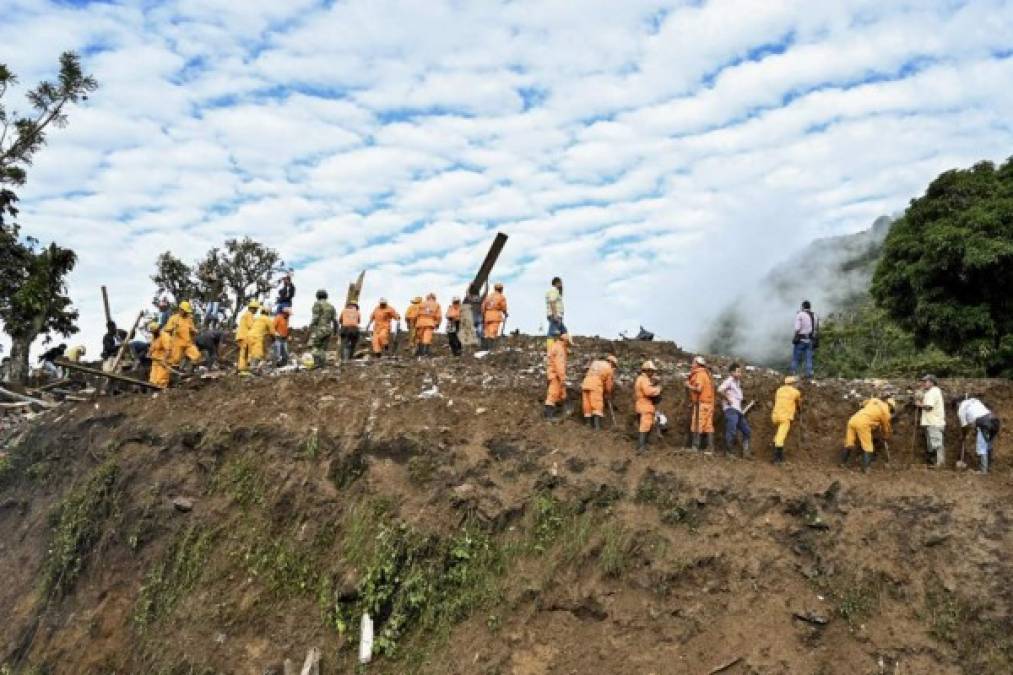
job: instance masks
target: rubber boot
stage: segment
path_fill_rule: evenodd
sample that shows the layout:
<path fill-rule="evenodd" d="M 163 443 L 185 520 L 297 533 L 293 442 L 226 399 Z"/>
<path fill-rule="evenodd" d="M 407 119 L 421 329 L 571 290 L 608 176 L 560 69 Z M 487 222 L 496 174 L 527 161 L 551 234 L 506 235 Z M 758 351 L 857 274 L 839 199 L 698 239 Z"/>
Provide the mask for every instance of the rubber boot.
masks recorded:
<path fill-rule="evenodd" d="M 601 431 L 601 418 L 595 415 L 596 416 L 592 416 L 592 426 L 594 430 Z"/>
<path fill-rule="evenodd" d="M 988 473 L 989 469 L 989 456 L 987 452 L 983 455 L 979 455 L 980 473 L 984 475 Z"/>
<path fill-rule="evenodd" d="M 862 451 L 862 469 L 863 473 L 868 473 L 870 469 L 872 460 L 872 453 Z"/>
<path fill-rule="evenodd" d="M 841 466 L 845 467 L 849 464 L 851 451 L 849 448 L 845 448 L 842 452 L 840 462 Z"/>
<path fill-rule="evenodd" d="M 752 458 L 751 443 L 750 439 L 744 439 L 742 442 L 742 454 L 743 458 Z"/>
<path fill-rule="evenodd" d="M 647 447 L 649 432 L 639 432 L 639 440 L 637 449 L 637 453 L 646 451 Z"/>
<path fill-rule="evenodd" d="M 701 433 L 702 439 L 702 450 L 708 453 L 712 451 L 712 438 L 713 434 L 708 432 L 708 433 Z"/>
<path fill-rule="evenodd" d="M 784 451 L 783 447 L 779 447 L 775 446 L 774 450 L 774 454 L 773 463 L 778 465 L 783 463 L 784 459 Z"/>
<path fill-rule="evenodd" d="M 554 419 L 556 410 L 555 406 L 550 405 L 546 404 L 544 407 L 544 415 L 545 419 L 550 420 Z"/>
<path fill-rule="evenodd" d="M 700 450 L 700 433 L 692 433 L 691 435 L 690 448 L 694 450 Z"/>

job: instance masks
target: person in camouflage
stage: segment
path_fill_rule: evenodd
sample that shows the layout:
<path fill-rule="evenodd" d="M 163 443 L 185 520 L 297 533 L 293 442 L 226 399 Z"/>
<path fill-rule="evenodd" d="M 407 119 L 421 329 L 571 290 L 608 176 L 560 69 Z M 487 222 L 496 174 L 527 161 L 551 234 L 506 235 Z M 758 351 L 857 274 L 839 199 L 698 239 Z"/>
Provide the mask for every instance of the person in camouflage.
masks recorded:
<path fill-rule="evenodd" d="M 312 318 L 310 326 L 309 341 L 316 367 L 321 367 L 326 364 L 326 347 L 335 330 L 337 314 L 333 305 L 327 301 L 328 295 L 326 290 L 320 289 L 316 294 L 317 299 L 312 308 Z"/>

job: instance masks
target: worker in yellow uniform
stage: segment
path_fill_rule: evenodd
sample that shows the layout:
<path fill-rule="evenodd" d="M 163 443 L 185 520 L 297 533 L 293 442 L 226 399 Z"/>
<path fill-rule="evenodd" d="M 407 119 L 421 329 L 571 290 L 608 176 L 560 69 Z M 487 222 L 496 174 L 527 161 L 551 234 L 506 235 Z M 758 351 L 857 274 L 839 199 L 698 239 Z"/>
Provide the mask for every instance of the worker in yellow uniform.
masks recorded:
<path fill-rule="evenodd" d="M 429 293 L 420 307 L 416 324 L 417 337 L 416 342 L 416 356 L 430 356 L 434 332 L 439 328 L 443 318 L 442 309 L 437 300 L 435 293 Z"/>
<path fill-rule="evenodd" d="M 547 392 L 544 407 L 546 419 L 551 420 L 556 418 L 556 412 L 561 404 L 566 400 L 566 390 L 565 386 L 567 361 L 570 342 L 568 334 L 564 333 L 553 344 L 549 349 L 547 360 Z"/>
<path fill-rule="evenodd" d="M 65 360 L 74 363 L 78 363 L 81 361 L 82 357 L 86 355 L 86 347 L 83 345 L 77 345 L 67 350 L 65 354 Z"/>
<path fill-rule="evenodd" d="M 167 333 L 172 338 L 172 350 L 168 361 L 170 366 L 175 367 L 181 363 L 185 356 L 191 364 L 198 364 L 202 359 L 201 354 L 195 344 L 196 330 L 193 318 L 193 312 L 190 302 L 184 300 L 179 304 L 177 312 L 173 314 L 163 328 L 162 332 Z"/>
<path fill-rule="evenodd" d="M 237 367 L 240 374 L 249 374 L 250 345 L 249 334 L 254 324 L 257 313 L 261 306 L 257 299 L 253 299 L 248 302 L 246 311 L 244 311 L 239 320 L 235 338 L 238 349 L 238 358 Z"/>
<path fill-rule="evenodd" d="M 269 315 L 270 308 L 264 304 L 254 318 L 247 334 L 249 364 L 252 369 L 260 370 L 266 358 L 268 337 L 274 335 L 273 321 Z"/>
<path fill-rule="evenodd" d="M 160 329 L 157 320 L 148 324 L 148 329 L 152 337 L 147 355 L 151 362 L 148 382 L 161 388 L 166 388 L 171 383 L 171 371 L 168 365 L 168 361 L 172 348 L 172 341 L 168 333 Z"/>
<path fill-rule="evenodd" d="M 585 422 L 595 430 L 601 430 L 601 420 L 604 415 L 605 401 L 611 401 L 614 388 L 614 374 L 618 366 L 618 358 L 610 354 L 603 359 L 598 359 L 592 362 L 589 367 L 581 386 L 582 392 L 582 405 Z"/>
<path fill-rule="evenodd" d="M 486 297 L 481 306 L 483 318 L 483 326 L 482 349 L 487 350 L 493 349 L 500 336 L 503 324 L 508 315 L 508 308 L 506 299 L 503 293 L 504 285 L 500 283 L 495 283 L 493 292 Z"/>
<path fill-rule="evenodd" d="M 862 461 L 863 472 L 867 472 L 870 467 L 874 450 L 873 433 L 879 431 L 884 442 L 888 441 L 892 434 L 892 415 L 896 405 L 893 398 L 872 398 L 863 402 L 861 409 L 850 418 L 847 426 L 844 450 L 842 454 L 841 462 L 842 466 L 846 466 L 850 459 L 850 454 L 855 448 L 856 442 L 860 444 L 863 452 Z"/>
<path fill-rule="evenodd" d="M 801 411 L 801 393 L 795 385 L 799 382 L 797 376 L 789 376 L 784 379 L 784 384 L 778 388 L 775 394 L 774 405 L 771 417 L 773 424 L 776 428 L 774 440 L 774 450 L 773 463 L 779 464 L 784 462 L 784 448 L 792 423 Z"/>
<path fill-rule="evenodd" d="M 410 304 L 405 313 L 405 319 L 407 326 L 407 330 L 409 337 L 409 348 L 414 349 L 417 343 L 416 324 L 422 305 L 422 297 L 415 295 L 412 299 Z"/>
<path fill-rule="evenodd" d="M 641 366 L 641 373 L 637 378 L 634 385 L 635 411 L 638 416 L 638 427 L 639 439 L 637 451 L 643 453 L 646 449 L 650 432 L 654 426 L 658 402 L 663 389 L 657 377 L 657 369 L 653 361 L 648 360 Z"/>

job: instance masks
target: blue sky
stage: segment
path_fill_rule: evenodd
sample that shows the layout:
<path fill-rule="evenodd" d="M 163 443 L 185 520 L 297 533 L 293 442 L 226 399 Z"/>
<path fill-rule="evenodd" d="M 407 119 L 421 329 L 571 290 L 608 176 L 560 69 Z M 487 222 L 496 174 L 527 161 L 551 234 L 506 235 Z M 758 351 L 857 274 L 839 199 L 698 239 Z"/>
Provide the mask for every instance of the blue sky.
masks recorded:
<path fill-rule="evenodd" d="M 365 267 L 367 303 L 384 294 L 402 306 L 410 296 L 433 290 L 444 300 L 461 292 L 497 229 L 512 236 L 494 276 L 506 280 L 513 327 L 538 330 L 547 280 L 559 273 L 567 283 L 569 324 L 577 333 L 610 335 L 642 325 L 691 347 L 720 307 L 814 237 L 863 229 L 877 216 L 899 212 L 940 171 L 1012 154 L 1013 2 L 755 2 L 551 1 L 495 3 L 275 0 L 102 3 L 7 0 L 0 30 L 0 58 L 28 85 L 52 74 L 61 50 L 77 49 L 102 86 L 39 155 L 23 194 L 21 223 L 28 234 L 72 246 L 81 256 L 70 290 L 83 315 L 81 339 L 94 346 L 102 329 L 99 284 L 109 285 L 115 313 L 123 323 L 150 299 L 153 261 L 165 249 L 191 261 L 227 238 L 247 235 L 278 248 L 297 268 L 297 323 L 306 319 L 313 289 L 340 290 Z"/>

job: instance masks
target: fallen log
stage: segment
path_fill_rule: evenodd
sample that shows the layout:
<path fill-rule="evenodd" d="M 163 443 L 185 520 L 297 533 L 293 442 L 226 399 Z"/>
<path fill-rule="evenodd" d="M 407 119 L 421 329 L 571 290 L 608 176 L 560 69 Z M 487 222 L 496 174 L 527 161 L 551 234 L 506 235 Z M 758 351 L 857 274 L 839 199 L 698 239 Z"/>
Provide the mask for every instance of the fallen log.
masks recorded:
<path fill-rule="evenodd" d="M 29 392 L 41 392 L 50 390 L 67 384 L 71 381 L 68 379 L 62 379 L 57 381 L 40 386 L 28 389 Z"/>
<path fill-rule="evenodd" d="M 0 409 L 7 409 L 26 408 L 30 407 L 35 404 L 28 402 L 0 402 Z"/>
<path fill-rule="evenodd" d="M 42 407 L 49 408 L 56 407 L 57 404 L 8 390 L 4 388 L 0 387 L 0 395 L 30 404 L 38 405 Z"/>
<path fill-rule="evenodd" d="M 84 366 L 79 364 L 61 360 L 53 362 L 58 366 L 92 375 L 102 377 L 108 380 L 113 380 L 139 386 L 153 390 L 159 390 L 162 388 L 149 382 L 114 373 L 105 372 L 102 370 Z"/>

